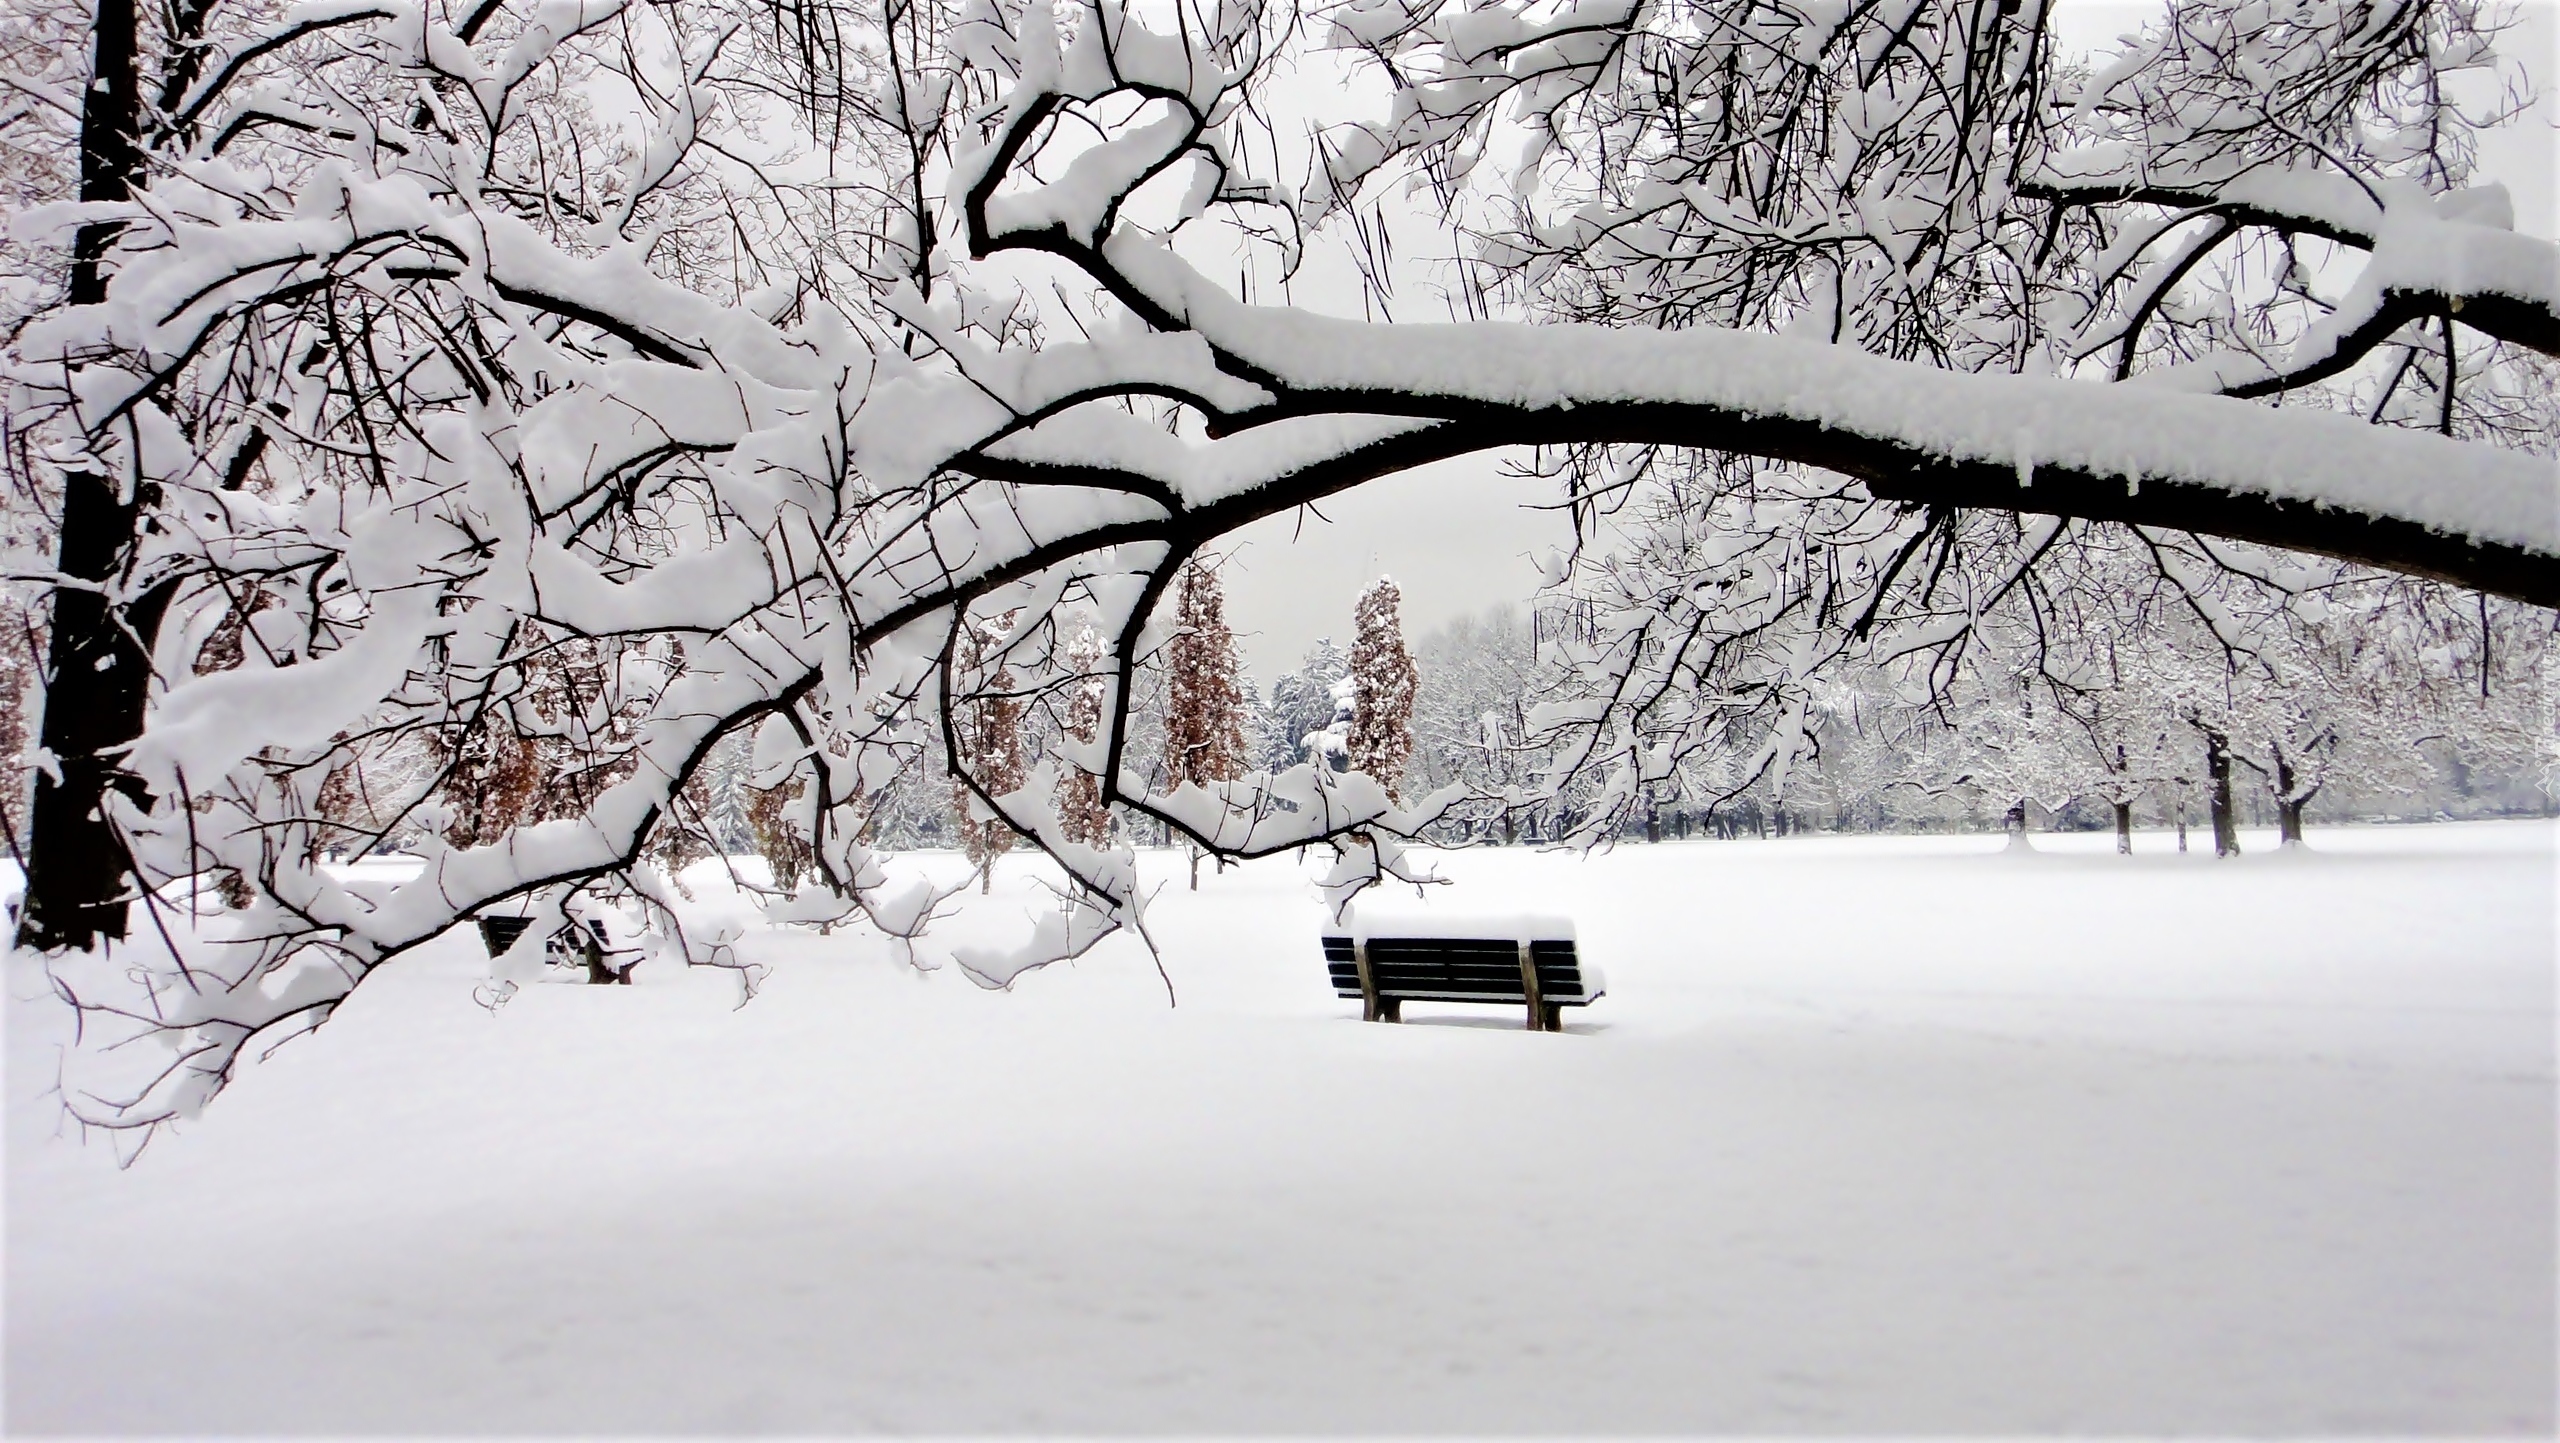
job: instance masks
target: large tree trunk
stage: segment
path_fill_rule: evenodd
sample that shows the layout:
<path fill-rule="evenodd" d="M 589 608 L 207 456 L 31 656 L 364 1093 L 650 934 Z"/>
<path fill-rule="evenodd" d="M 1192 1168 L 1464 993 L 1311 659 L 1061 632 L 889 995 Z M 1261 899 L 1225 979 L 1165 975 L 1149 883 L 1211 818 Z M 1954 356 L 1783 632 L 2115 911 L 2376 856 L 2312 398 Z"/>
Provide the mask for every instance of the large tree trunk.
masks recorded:
<path fill-rule="evenodd" d="M 2112 803 L 2114 814 L 2117 852 L 2121 855 L 2131 855 L 2133 849 L 2132 842 L 2132 803 L 2128 800 L 2117 800 Z"/>
<path fill-rule="evenodd" d="M 2279 834 L 2280 846 L 2300 846 L 2303 841 L 2303 814 L 2311 793 L 2296 795 L 2297 775 L 2291 763 L 2279 752 L 2275 757 Z"/>
<path fill-rule="evenodd" d="M 56 567 L 69 583 L 52 590 L 40 743 L 54 761 L 37 772 L 29 829 L 26 892 L 18 942 L 47 950 L 85 948 L 127 935 L 132 858 L 105 812 L 110 791 L 145 800 L 139 781 L 120 772 L 115 757 L 141 733 L 148 680 L 148 649 L 170 595 L 162 586 L 118 610 L 113 593 L 129 558 L 143 496 L 124 494 L 116 478 L 84 470 L 65 474 Z M 80 192 L 84 203 L 130 200 L 140 164 L 136 9 L 131 0 L 99 0 L 94 19 L 92 83 L 83 91 Z M 106 258 L 119 229 L 112 222 L 85 225 L 76 232 L 68 298 L 73 305 L 98 305 L 106 296 Z"/>
<path fill-rule="evenodd" d="M 588 985 L 630 985 L 632 972 L 636 967 L 636 961 L 617 968 L 611 964 L 601 938 L 590 924 L 577 924 L 580 936 L 580 951 L 587 970 Z"/>
<path fill-rule="evenodd" d="M 2215 729 L 2205 728 L 2209 812 L 2217 857 L 2232 857 L 2240 854 L 2231 787 L 2232 760 L 2225 734 Z"/>
<path fill-rule="evenodd" d="M 2024 799 L 2011 802 L 2004 815 L 2004 828 L 2007 838 L 2006 849 L 2012 851 L 2026 851 L 2031 850 L 2027 837 L 2027 808 Z"/>

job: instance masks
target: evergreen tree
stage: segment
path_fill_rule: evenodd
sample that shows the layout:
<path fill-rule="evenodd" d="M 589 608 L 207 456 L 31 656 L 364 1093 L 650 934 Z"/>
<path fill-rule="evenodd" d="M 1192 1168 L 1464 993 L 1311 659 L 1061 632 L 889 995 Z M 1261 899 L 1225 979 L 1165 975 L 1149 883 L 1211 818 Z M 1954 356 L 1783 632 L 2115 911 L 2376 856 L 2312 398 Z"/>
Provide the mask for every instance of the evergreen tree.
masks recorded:
<path fill-rule="evenodd" d="M 1360 597 L 1355 614 L 1355 638 L 1351 654 L 1353 709 L 1347 749 L 1351 768 L 1376 778 L 1392 798 L 1400 800 L 1401 781 L 1413 747 L 1412 723 L 1418 679 L 1414 663 L 1404 643 L 1399 614 L 1400 592 L 1390 578 L 1382 577 Z"/>
<path fill-rule="evenodd" d="M 1104 708 L 1104 684 L 1099 672 L 1104 653 L 1101 640 L 1090 624 L 1080 628 L 1069 645 L 1068 662 L 1079 678 L 1073 682 L 1063 729 L 1065 736 L 1080 745 L 1090 745 L 1097 739 Z M 1109 846 L 1111 817 L 1103 800 L 1100 777 L 1069 760 L 1057 790 L 1057 805 L 1063 830 L 1068 840 L 1097 848 Z"/>
<path fill-rule="evenodd" d="M 992 889 L 992 861 L 1012 849 L 1016 834 L 1000 816 L 979 820 L 973 814 L 971 792 L 958 775 L 965 772 L 992 796 L 1004 796 L 1020 788 L 1024 774 L 1020 701 L 1011 693 L 1017 679 L 999 659 L 992 675 L 982 676 L 970 700 L 955 706 L 950 735 L 955 821 L 964 854 L 979 869 L 983 893 Z M 985 668 L 991 648 L 1010 628 L 1014 613 L 959 629 L 955 665 L 959 675 L 978 676 Z"/>
<path fill-rule="evenodd" d="M 1196 562 L 1187 565 L 1177 588 L 1176 632 L 1167 647 L 1168 681 L 1166 757 L 1170 785 L 1229 780 L 1247 769 L 1247 754 L 1243 729 L 1244 698 L 1232 633 L 1223 615 L 1223 589 L 1214 572 Z"/>
<path fill-rule="evenodd" d="M 1328 636 L 1313 643 L 1301 659 L 1298 668 L 1275 681 L 1263 719 L 1262 768 L 1277 772 L 1309 760 L 1307 738 L 1328 728 L 1336 720 L 1335 686 L 1349 675 L 1349 657 Z"/>
<path fill-rule="evenodd" d="M 11 857 L 23 867 L 28 773 L 23 757 L 32 731 L 28 725 L 36 700 L 36 689 L 30 684 L 37 672 L 31 661 L 38 649 L 32 624 L 18 598 L 0 599 L 0 825 Z"/>
<path fill-rule="evenodd" d="M 1223 590 L 1214 572 L 1195 561 L 1185 566 L 1177 591 L 1177 629 L 1167 648 L 1168 689 L 1165 752 L 1169 785 L 1220 782 L 1242 774 L 1249 765 L 1243 729 L 1244 700 L 1232 633 L 1223 615 Z M 1191 886 L 1197 888 L 1199 856 L 1193 852 Z"/>

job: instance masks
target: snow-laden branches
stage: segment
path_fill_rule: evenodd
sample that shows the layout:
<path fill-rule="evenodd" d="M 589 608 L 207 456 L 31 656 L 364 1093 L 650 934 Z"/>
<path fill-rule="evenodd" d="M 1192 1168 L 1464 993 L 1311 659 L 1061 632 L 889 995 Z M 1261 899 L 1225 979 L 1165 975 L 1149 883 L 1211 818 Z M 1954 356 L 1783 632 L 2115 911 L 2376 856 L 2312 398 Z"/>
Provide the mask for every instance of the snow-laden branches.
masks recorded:
<path fill-rule="evenodd" d="M 2233 537 L 2560 601 L 2560 500 L 2547 461 L 2478 423 L 2435 435 L 2242 397 L 2405 352 L 2405 323 L 2311 325 L 2277 347 L 2234 310 L 2207 325 L 2146 266 L 2247 289 L 2158 218 L 2180 202 L 2146 189 L 2036 196 L 2027 179 L 2107 105 L 2065 109 L 2039 12 L 1964 2 L 1856 8 L 1819 22 L 1762 7 L 1589 4 L 1342 7 L 1329 33 L 1407 79 L 1388 123 L 1327 132 L 1323 179 L 1302 199 L 1272 173 L 1268 70 L 1299 42 L 1299 14 L 1268 3 L 856 3 L 479 6 L 461 17 L 371 0 L 292 9 L 180 47 L 131 196 L 13 220 L 105 236 L 103 295 L 36 315 L 11 343 L 13 453 L 28 475 L 95 476 L 127 510 L 94 593 L 150 670 L 138 734 L 92 736 L 103 807 L 142 905 L 211 877 L 246 895 L 223 935 L 65 956 L 56 984 L 98 1024 L 65 1094 L 90 1122 L 144 1126 L 199 1105 L 259 1033 L 313 1024 L 375 968 L 485 908 L 519 902 L 546 921 L 619 899 L 672 958 L 738 966 L 719 929 L 690 924 L 665 866 L 713 750 L 739 735 L 810 880 L 772 902 L 776 918 L 869 921 L 911 954 L 942 900 L 863 841 L 877 799 L 917 767 L 949 767 L 975 827 L 1031 839 L 1066 870 L 1063 906 L 1017 944 L 956 958 L 989 986 L 1145 925 L 1134 860 L 1093 819 L 1116 806 L 1228 858 L 1330 844 L 1332 898 L 1414 871 L 1400 844 L 1456 804 L 1315 765 L 1149 781 L 1128 764 L 1139 678 L 1165 648 L 1168 589 L 1205 548 L 1242 525 L 1419 463 L 1498 446 L 1538 446 L 1581 509 L 1633 506 L 1655 524 L 1628 554 L 1586 553 L 1581 630 L 1558 640 L 1587 686 L 1540 717 L 1560 759 L 1541 787 L 1598 777 L 1590 824 L 1719 747 L 1750 777 L 1791 765 L 1825 667 L 1861 648 L 1948 657 L 2097 522 Z M 1219 243 L 1292 265 L 1306 228 L 1401 174 L 1493 216 L 1472 262 L 1522 318 L 1431 326 L 1351 322 L 1260 304 L 1207 278 Z M 2395 220 L 2482 233 L 2481 257 L 2527 249 L 2441 170 L 2374 181 L 2372 304 L 2533 302 L 2486 271 L 2419 275 L 2437 246 Z M 413 881 L 350 882 L 324 856 L 398 838 L 423 860 Z M 2113 343 L 2135 381 L 2212 373 L 2207 386 L 2125 384 L 2077 359 Z M 1515 178 L 1475 164 L 1515 128 L 1535 138 Z M 2507 357 L 2448 358 L 2518 396 Z M 2291 175 L 2335 147 L 2274 148 Z M 2217 223 L 2256 232 L 2265 213 L 2225 206 Z"/>

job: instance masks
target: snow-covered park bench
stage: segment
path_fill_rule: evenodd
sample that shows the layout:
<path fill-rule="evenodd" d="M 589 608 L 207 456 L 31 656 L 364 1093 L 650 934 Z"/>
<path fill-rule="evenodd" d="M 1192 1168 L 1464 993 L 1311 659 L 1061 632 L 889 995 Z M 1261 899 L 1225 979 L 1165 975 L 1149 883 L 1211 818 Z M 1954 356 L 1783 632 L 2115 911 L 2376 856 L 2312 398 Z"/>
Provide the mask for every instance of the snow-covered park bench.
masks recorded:
<path fill-rule="evenodd" d="M 1605 978 L 1579 958 L 1572 922 L 1551 917 L 1363 919 L 1355 915 L 1343 927 L 1322 937 L 1328 970 L 1339 996 L 1362 1000 L 1364 1021 L 1401 1022 L 1401 1005 L 1408 1000 L 1525 1006 L 1530 1030 L 1561 1031 L 1561 1008 L 1586 1005 L 1605 994 Z"/>
<path fill-rule="evenodd" d="M 582 927 L 574 923 L 560 928 L 544 942 L 546 958 L 556 964 L 586 964 L 589 982 L 629 984 L 640 955 L 634 949 L 613 947 L 600 924 L 590 919 Z M 533 924 L 533 918 L 521 916 L 483 915 L 475 920 L 485 949 L 493 959 L 508 951 Z"/>

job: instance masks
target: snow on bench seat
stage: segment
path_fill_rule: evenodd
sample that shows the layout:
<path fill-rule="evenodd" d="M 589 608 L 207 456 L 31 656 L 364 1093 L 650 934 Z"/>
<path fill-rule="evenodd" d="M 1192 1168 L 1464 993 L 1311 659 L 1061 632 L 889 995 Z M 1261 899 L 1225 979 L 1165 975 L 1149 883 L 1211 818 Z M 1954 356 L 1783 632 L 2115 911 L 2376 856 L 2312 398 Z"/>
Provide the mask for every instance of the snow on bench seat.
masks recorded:
<path fill-rule="evenodd" d="M 1568 918 L 1533 914 L 1489 915 L 1356 912 L 1322 937 L 1330 977 L 1339 996 L 1363 1000 L 1364 1020 L 1399 1022 L 1402 1002 L 1410 1000 L 1526 1006 L 1532 1030 L 1561 1030 L 1561 1007 L 1587 1005 L 1605 993 L 1605 978 L 1581 961 L 1573 924 Z"/>

